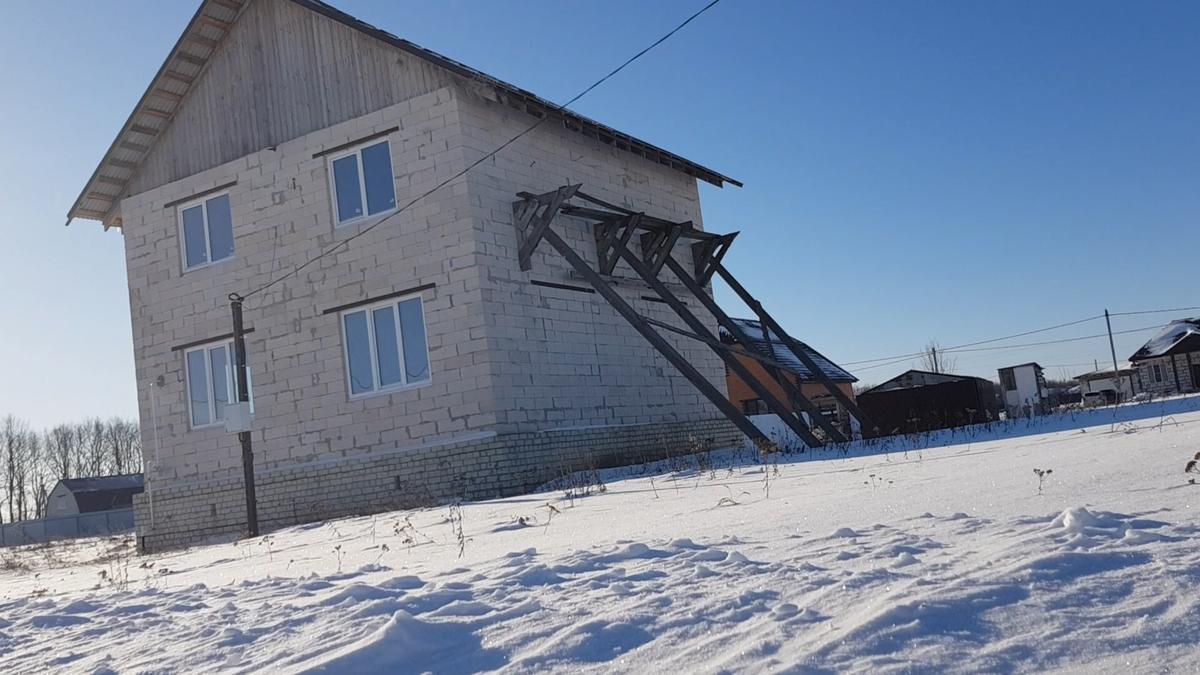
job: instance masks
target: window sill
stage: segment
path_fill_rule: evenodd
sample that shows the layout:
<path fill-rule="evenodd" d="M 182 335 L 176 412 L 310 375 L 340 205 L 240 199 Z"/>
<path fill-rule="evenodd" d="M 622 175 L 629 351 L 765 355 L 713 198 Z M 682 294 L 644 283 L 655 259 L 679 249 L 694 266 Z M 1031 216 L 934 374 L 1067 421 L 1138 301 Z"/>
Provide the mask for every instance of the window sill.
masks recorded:
<path fill-rule="evenodd" d="M 423 388 L 432 385 L 432 379 L 401 386 L 396 386 L 369 392 L 365 392 L 356 394 L 351 394 L 347 400 L 354 401 L 379 397 L 394 394 L 406 392 Z"/>
<path fill-rule="evenodd" d="M 394 207 L 385 211 L 340 222 L 334 224 L 334 229 L 337 230 L 368 226 L 373 225 L 399 212 L 398 207 Z"/>
<path fill-rule="evenodd" d="M 224 419 L 219 421 L 201 425 L 189 425 L 189 431 L 204 431 L 216 429 L 224 430 L 226 427 L 226 423 Z M 251 413 L 251 422 L 254 422 L 254 417 Z"/>
<path fill-rule="evenodd" d="M 188 267 L 184 266 L 182 273 L 187 274 L 191 272 L 220 266 L 236 259 L 236 254 L 222 259 L 197 265 Z"/>

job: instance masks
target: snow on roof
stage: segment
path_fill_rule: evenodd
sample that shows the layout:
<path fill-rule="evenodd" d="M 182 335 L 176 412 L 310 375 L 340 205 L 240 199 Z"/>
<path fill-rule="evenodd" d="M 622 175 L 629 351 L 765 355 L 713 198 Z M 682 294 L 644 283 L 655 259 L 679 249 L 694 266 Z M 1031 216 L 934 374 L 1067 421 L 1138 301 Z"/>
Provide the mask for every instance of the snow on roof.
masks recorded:
<path fill-rule="evenodd" d="M 813 373 L 796 357 L 777 334 L 765 331 L 761 323 L 755 320 L 734 318 L 733 320 L 751 341 L 750 347 L 759 353 L 778 362 L 797 375 L 802 380 L 815 380 Z M 858 382 L 855 377 L 803 342 L 797 340 L 801 348 L 829 379 L 838 382 Z M 732 341 L 732 336 L 722 327 L 719 334 L 722 339 Z"/>
<path fill-rule="evenodd" d="M 1079 375 L 1075 377 L 1076 380 L 1095 379 L 1111 378 L 1114 370 L 1110 367 L 1087 372 Z M 1133 371 L 1132 363 L 1126 361 L 1118 364 L 1118 373 L 1125 373 Z"/>
<path fill-rule="evenodd" d="M 1136 361 L 1170 355 L 1175 348 L 1185 341 L 1191 339 L 1200 339 L 1200 318 L 1187 318 L 1173 321 L 1165 326 L 1159 333 L 1130 357 L 1130 361 Z"/>

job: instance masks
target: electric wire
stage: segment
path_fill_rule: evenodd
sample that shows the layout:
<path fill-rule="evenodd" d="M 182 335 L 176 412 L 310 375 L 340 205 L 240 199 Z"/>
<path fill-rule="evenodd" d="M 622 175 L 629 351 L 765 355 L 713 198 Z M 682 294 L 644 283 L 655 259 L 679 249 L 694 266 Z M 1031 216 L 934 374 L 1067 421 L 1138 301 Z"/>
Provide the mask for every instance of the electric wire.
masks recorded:
<path fill-rule="evenodd" d="M 395 211 L 294 267 L 289 271 L 242 295 L 242 299 L 247 299 L 264 291 L 298 274 L 307 267 L 333 253 L 345 248 L 352 242 L 403 213 L 427 197 L 465 175 L 473 169 L 499 153 L 523 137 L 537 128 L 553 114 L 560 113 L 672 36 L 720 2 L 720 0 L 712 0 L 674 28 L 635 54 L 611 71 L 588 86 L 563 104 L 556 106 L 551 113 L 547 113 L 520 132 L 450 177 L 444 180 L 429 190 L 417 196 Z"/>

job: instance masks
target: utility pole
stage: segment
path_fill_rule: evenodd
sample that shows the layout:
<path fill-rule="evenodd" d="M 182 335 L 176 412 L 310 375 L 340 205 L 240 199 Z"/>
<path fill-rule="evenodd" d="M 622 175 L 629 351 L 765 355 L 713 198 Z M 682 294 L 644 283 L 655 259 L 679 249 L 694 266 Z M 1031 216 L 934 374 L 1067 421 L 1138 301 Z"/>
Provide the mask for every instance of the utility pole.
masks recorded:
<path fill-rule="evenodd" d="M 1121 402 L 1120 379 L 1116 356 L 1109 311 L 1106 308 L 1104 312 L 1110 346 L 1110 350 L 1113 367 L 1113 382 L 1116 389 L 1116 398 L 1118 403 Z"/>
<path fill-rule="evenodd" d="M 932 359 L 933 372 L 937 373 L 941 372 L 938 362 L 937 348 L 936 343 L 931 343 L 931 361 Z"/>
<path fill-rule="evenodd" d="M 243 297 L 232 292 L 229 296 L 232 316 L 237 398 L 239 408 L 243 408 L 246 414 L 242 416 L 244 428 L 237 433 L 241 444 L 247 516 L 247 528 L 249 536 L 254 537 L 259 536 L 259 528 L 251 435 L 248 424 L 249 387 L 246 362 L 245 333 L 243 322 Z"/>

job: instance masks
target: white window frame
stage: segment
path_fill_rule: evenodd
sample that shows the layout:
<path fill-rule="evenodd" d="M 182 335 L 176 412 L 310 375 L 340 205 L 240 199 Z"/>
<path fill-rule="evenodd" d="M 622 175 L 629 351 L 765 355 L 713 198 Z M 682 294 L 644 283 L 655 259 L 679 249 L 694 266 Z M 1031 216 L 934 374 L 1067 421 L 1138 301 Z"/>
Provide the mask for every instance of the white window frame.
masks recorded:
<path fill-rule="evenodd" d="M 226 384 L 230 399 L 229 405 L 236 404 L 238 398 L 235 348 L 232 339 L 226 339 L 196 345 L 183 350 L 183 364 L 189 428 L 195 430 L 225 426 L 225 419 L 216 419 L 216 405 L 212 379 L 210 351 L 219 347 L 225 347 L 227 351 L 228 372 L 226 374 Z M 198 425 L 194 423 L 193 401 L 191 394 L 191 375 L 188 356 L 196 352 L 204 352 L 205 383 L 207 390 L 209 423 Z M 247 376 L 250 412 L 253 417 L 254 409 L 252 387 L 252 379 L 247 363 Z"/>
<path fill-rule="evenodd" d="M 429 353 L 428 327 L 425 315 L 423 297 L 419 294 L 412 294 L 345 310 L 339 314 L 340 331 L 342 335 L 344 370 L 348 399 L 353 400 L 394 393 L 427 386 L 433 383 L 433 368 Z M 429 374 L 426 379 L 414 382 L 408 382 L 408 365 L 404 357 L 403 329 L 400 321 L 399 304 L 412 299 L 419 300 Z M 403 381 L 397 384 L 381 386 L 379 382 L 378 359 L 373 312 L 386 307 L 391 307 L 396 328 L 396 342 Z M 369 391 L 357 393 L 353 392 L 353 381 L 350 369 L 349 341 L 346 329 L 346 316 L 364 312 L 367 319 L 367 329 L 371 372 L 373 389 Z"/>
<path fill-rule="evenodd" d="M 327 155 L 326 162 L 334 229 L 359 224 L 370 219 L 381 219 L 397 211 L 400 202 L 396 190 L 396 175 L 389 137 L 370 139 L 348 149 Z M 392 175 L 392 183 L 393 193 L 396 204 L 392 208 L 372 214 L 368 213 L 365 172 L 363 167 L 362 150 L 382 144 L 387 144 L 389 165 Z M 337 187 L 334 171 L 334 161 L 355 155 L 359 182 L 359 196 L 363 210 L 363 215 L 341 221 L 338 209 Z"/>
<path fill-rule="evenodd" d="M 207 202 L 218 197 L 225 196 L 230 199 L 231 231 L 233 227 L 233 217 L 232 200 L 229 189 L 216 192 L 176 205 L 177 224 L 181 256 L 181 266 L 184 273 L 220 264 L 236 258 L 236 240 L 234 248 L 234 253 L 227 257 L 214 261 L 212 258 L 211 241 L 209 233 Z M 188 210 L 200 206 L 203 222 L 203 230 L 205 241 L 206 262 L 191 266 L 188 265 L 187 246 L 183 215 L 184 211 Z"/>

